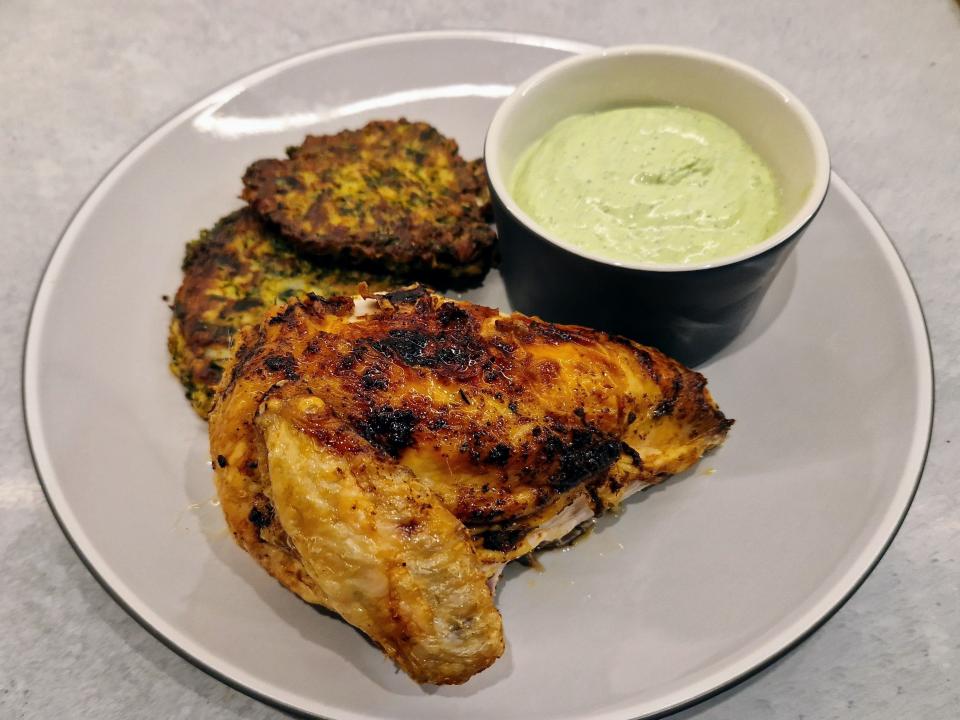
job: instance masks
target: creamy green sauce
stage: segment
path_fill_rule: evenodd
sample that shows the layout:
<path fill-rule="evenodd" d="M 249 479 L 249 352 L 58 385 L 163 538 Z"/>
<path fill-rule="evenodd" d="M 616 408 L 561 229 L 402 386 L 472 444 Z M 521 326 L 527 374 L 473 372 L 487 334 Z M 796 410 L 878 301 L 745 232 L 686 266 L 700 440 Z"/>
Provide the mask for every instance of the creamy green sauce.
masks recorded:
<path fill-rule="evenodd" d="M 511 195 L 523 210 L 562 240 L 615 261 L 678 264 L 702 263 L 738 253 L 768 238 L 779 226 L 779 192 L 769 168 L 734 129 L 710 114 L 683 107 L 643 106 L 572 116 L 561 121 L 522 153 L 511 179 Z"/>

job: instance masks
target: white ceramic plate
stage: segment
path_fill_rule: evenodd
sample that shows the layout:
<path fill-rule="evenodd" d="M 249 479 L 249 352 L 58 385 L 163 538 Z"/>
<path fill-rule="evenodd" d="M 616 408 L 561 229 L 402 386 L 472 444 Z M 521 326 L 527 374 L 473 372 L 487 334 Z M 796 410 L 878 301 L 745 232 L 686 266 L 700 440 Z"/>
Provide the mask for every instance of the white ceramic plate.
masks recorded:
<path fill-rule="evenodd" d="M 726 445 L 687 476 L 630 502 L 625 512 L 569 551 L 542 554 L 544 572 L 511 567 L 498 595 L 509 645 L 504 658 L 461 688 L 416 687 L 347 625 L 310 608 L 278 585 L 231 542 L 213 498 L 204 426 L 192 413 L 166 366 L 167 309 L 160 297 L 176 290 L 185 240 L 236 206 L 242 171 L 255 158 L 276 156 L 309 131 L 324 132 L 400 115 L 429 121 L 459 141 L 467 158 L 478 155 L 492 111 L 513 86 L 539 68 L 587 46 L 543 37 L 445 32 L 364 40 L 303 55 L 258 72 L 206 98 L 169 121 L 126 156 L 91 194 L 63 234 L 37 294 L 24 358 L 25 413 L 36 466 L 55 514 L 82 558 L 119 602 L 175 650 L 233 685 L 278 704 L 330 718 L 627 718 L 664 712 L 711 694 L 774 659 L 813 630 L 852 593 L 884 552 L 907 510 L 922 468 L 931 423 L 932 379 L 927 337 L 917 298 L 889 238 L 854 194 L 837 176 L 821 212 L 743 336 L 704 370 L 723 409 L 738 420 Z M 495 272 L 472 298 L 504 307 L 503 288 Z"/>

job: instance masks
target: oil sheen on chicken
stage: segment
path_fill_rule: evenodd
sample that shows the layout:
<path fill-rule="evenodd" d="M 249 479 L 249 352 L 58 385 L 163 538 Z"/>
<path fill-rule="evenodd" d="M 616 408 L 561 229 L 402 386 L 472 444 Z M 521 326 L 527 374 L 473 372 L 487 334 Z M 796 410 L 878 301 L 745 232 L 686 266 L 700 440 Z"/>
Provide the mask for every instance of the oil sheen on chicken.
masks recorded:
<path fill-rule="evenodd" d="M 555 324 L 448 299 L 417 286 L 389 293 L 327 299 L 311 296 L 270 312 L 262 324 L 240 332 L 210 419 L 211 450 L 222 507 L 237 541 L 285 586 L 309 602 L 325 605 L 368 635 L 416 682 L 458 684 L 492 664 L 504 651 L 503 629 L 492 591 L 503 565 L 563 536 L 636 491 L 686 469 L 723 441 L 730 424 L 710 397 L 704 378 L 655 350 L 603 332 Z"/>

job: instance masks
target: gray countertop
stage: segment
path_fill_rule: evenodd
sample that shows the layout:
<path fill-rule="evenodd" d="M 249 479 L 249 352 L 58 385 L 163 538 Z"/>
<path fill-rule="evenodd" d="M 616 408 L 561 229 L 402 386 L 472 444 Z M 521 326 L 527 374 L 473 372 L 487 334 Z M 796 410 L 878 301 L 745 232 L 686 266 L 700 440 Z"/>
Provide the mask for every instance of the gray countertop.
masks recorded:
<path fill-rule="evenodd" d="M 828 135 L 835 168 L 873 209 L 896 243 L 915 282 L 929 323 L 936 368 L 936 419 L 926 470 L 912 509 L 890 550 L 855 596 L 812 638 L 761 674 L 678 717 L 740 720 L 746 718 L 960 718 L 960 445 L 960 236 L 960 6 L 952 0 L 766 2 L 539 2 L 432 3 L 422 0 L 399 2 L 208 2 L 126 3 L 98 0 L 64 3 L 47 0 L 8 0 L 0 4 L 0 299 L 0 436 L 6 438 L 0 469 L 0 718 L 278 717 L 282 714 L 223 685 L 165 648 L 115 604 L 84 567 L 61 533 L 40 491 L 27 447 L 20 406 L 21 349 L 30 302 L 48 255 L 72 212 L 107 169 L 134 143 L 184 105 L 249 70 L 292 54 L 357 36 L 426 28 L 489 28 L 538 32 L 601 43 L 654 42 L 688 44 L 733 55 L 777 77 L 806 101 Z"/>

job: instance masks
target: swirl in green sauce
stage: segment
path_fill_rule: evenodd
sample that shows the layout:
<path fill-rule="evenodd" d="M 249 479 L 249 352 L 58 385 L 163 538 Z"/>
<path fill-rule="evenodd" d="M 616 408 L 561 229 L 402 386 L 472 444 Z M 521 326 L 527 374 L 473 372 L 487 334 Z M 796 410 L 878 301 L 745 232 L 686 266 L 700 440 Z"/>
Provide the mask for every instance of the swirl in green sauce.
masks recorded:
<path fill-rule="evenodd" d="M 734 129 L 712 115 L 684 107 L 648 106 L 624 108 L 568 117 L 557 124 L 522 153 L 511 179 L 511 194 L 519 206 L 546 229 L 568 243 L 614 261 L 668 264 L 699 264 L 734 255 L 768 238 L 778 228 L 780 217 L 779 191 L 769 168 Z"/>

